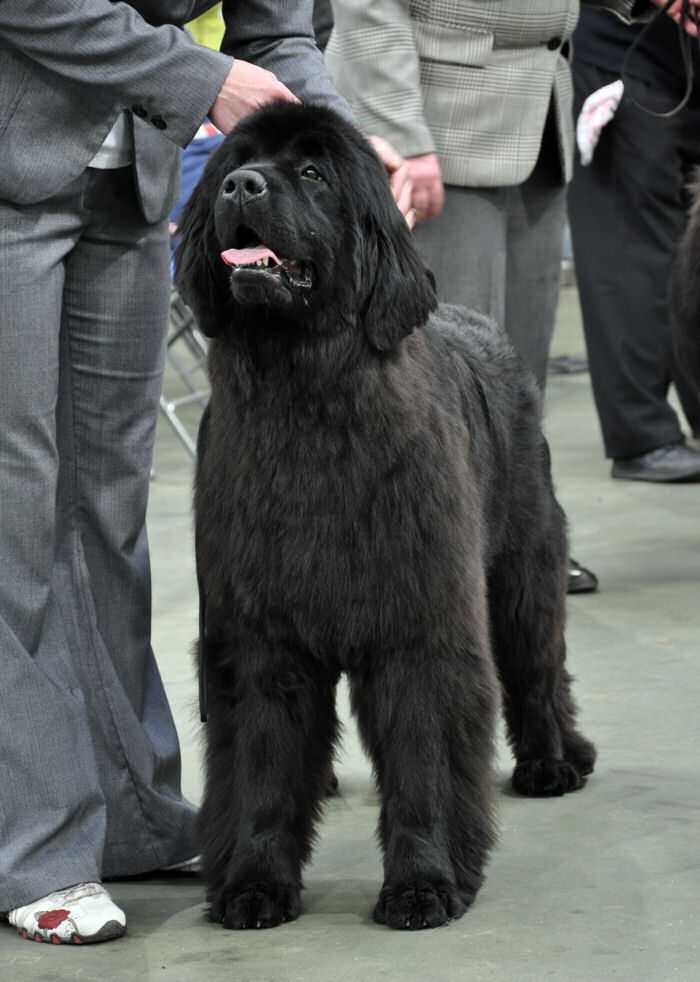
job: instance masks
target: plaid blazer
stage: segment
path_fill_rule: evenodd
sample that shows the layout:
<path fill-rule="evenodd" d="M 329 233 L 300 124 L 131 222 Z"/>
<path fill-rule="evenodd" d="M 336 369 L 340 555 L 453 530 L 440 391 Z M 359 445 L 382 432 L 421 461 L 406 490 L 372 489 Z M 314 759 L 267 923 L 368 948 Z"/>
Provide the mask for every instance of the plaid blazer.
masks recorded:
<path fill-rule="evenodd" d="M 579 0 L 333 0 L 335 27 L 326 51 L 326 62 L 340 92 L 346 97 L 364 131 L 387 138 L 405 157 L 437 151 L 445 184 L 464 186 L 498 186 L 522 183 L 535 167 L 548 110 L 553 107 L 564 179 L 571 178 L 573 153 L 572 88 L 568 60 L 569 41 L 579 15 Z M 597 6 L 606 6 L 628 21 L 633 0 L 598 0 Z"/>

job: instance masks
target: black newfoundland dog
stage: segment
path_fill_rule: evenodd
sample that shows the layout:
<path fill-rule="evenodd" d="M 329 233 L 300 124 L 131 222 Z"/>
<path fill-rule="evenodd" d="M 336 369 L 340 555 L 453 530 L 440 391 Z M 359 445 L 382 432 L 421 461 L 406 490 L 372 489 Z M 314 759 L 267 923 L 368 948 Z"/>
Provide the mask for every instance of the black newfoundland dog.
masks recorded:
<path fill-rule="evenodd" d="M 516 763 L 512 786 L 523 795 L 554 796 L 581 788 L 594 765 L 595 748 L 577 732 L 565 658 L 564 624 L 567 565 L 566 523 L 552 490 L 548 449 L 540 428 L 537 387 L 495 324 L 474 312 L 436 305 L 432 276 L 420 260 L 377 156 L 359 133 L 325 108 L 275 104 L 242 121 L 211 158 L 184 214 L 175 280 L 210 344 L 211 400 L 200 430 L 195 496 L 197 569 L 202 601 L 201 663 L 208 706 L 206 785 L 199 826 L 211 918 L 229 928 L 269 927 L 299 916 L 302 865 L 307 861 L 338 731 L 333 694 L 341 672 L 347 674 L 357 721 L 380 788 L 384 878 L 374 918 L 395 928 L 436 927 L 460 916 L 475 897 L 494 838 L 492 758 L 499 695 Z"/>

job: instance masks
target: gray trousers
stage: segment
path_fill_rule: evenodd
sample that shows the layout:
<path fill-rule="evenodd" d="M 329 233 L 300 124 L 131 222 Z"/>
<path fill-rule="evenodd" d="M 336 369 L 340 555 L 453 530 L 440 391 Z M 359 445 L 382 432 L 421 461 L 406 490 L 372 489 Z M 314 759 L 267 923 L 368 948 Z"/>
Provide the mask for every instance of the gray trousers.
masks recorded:
<path fill-rule="evenodd" d="M 414 230 L 415 241 L 424 259 L 435 275 L 439 300 L 475 308 L 492 317 L 505 329 L 519 353 L 544 390 L 550 344 L 555 322 L 559 291 L 563 237 L 566 215 L 566 199 L 555 151 L 546 147 L 532 175 L 521 185 L 493 188 L 466 188 L 446 185 L 444 209 L 437 218 L 420 224 Z"/>
<path fill-rule="evenodd" d="M 139 214 L 130 167 L 114 171 L 88 171 L 56 197 L 37 206 L 18 206 L 0 201 L 0 853 L 0 911 L 8 909 L 74 883 L 147 871 L 192 855 L 193 807 L 180 796 L 180 746 L 150 645 L 150 576 L 145 524 L 148 485 L 163 366 L 169 296 L 168 223 L 147 226 Z"/>

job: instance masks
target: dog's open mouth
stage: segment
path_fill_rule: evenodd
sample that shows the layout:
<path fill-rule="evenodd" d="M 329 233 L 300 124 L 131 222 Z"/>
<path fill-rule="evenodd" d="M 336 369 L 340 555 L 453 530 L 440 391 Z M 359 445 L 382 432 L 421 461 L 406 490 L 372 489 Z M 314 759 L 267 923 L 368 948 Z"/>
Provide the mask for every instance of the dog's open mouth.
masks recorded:
<path fill-rule="evenodd" d="M 314 269 L 310 263 L 294 259 L 280 258 L 269 248 L 261 244 L 247 246 L 243 248 L 230 248 L 223 251 L 221 257 L 225 263 L 235 270 L 243 270 L 259 275 L 266 275 L 276 277 L 283 277 L 292 287 L 300 289 L 310 289 L 314 282 Z"/>

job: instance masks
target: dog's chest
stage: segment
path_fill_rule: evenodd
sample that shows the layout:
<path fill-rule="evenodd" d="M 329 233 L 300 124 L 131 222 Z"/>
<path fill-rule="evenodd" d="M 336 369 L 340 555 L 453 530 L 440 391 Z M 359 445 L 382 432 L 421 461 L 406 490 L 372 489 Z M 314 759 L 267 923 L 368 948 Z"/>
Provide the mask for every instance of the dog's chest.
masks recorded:
<path fill-rule="evenodd" d="M 408 631 L 417 611 L 424 609 L 425 583 L 459 578 L 464 551 L 451 529 L 464 524 L 453 519 L 463 507 L 458 495 L 436 477 L 436 461 L 430 459 L 435 438 L 408 416 L 396 417 L 396 408 L 350 400 L 342 407 L 337 399 L 333 404 L 321 401 L 303 407 L 277 404 L 272 412 L 250 403 L 240 405 L 235 415 L 212 420 L 212 441 L 202 463 L 197 495 L 198 543 L 215 560 L 216 580 L 226 582 L 226 607 L 246 608 L 256 617 L 263 611 L 285 612 L 304 633 L 314 633 L 340 647 L 343 635 L 375 637 L 380 622 L 402 623 Z"/>
<path fill-rule="evenodd" d="M 400 499 L 409 497 L 407 462 L 408 450 L 400 433 L 387 433 L 369 416 L 331 412 L 324 403 L 310 405 L 305 411 L 281 404 L 273 413 L 245 412 L 227 444 L 232 452 L 225 464 L 229 494 L 221 504 L 229 513 L 229 522 L 264 531 L 270 537 L 269 548 L 285 546 L 291 550 L 310 554 L 331 551 L 337 556 L 363 550 L 362 537 L 371 537 L 390 524 Z M 386 493 L 389 484 L 396 495 L 390 499 Z"/>

